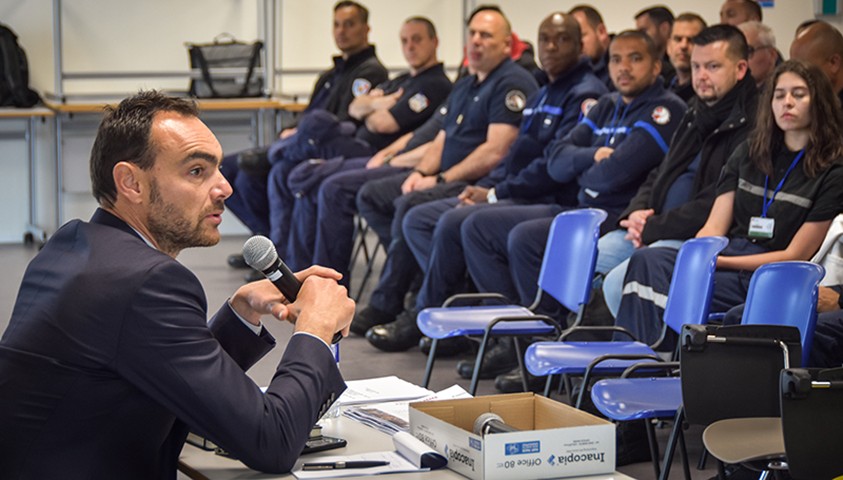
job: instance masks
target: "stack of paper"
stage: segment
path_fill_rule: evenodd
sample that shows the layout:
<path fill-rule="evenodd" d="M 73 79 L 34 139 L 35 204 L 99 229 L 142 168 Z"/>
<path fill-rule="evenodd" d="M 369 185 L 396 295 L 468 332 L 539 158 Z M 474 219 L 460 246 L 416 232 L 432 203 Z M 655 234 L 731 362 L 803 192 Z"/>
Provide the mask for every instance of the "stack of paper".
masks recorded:
<path fill-rule="evenodd" d="M 399 432 L 409 432 L 409 402 L 414 401 L 426 401 L 465 398 L 472 397 L 460 385 L 454 385 L 444 390 L 421 398 L 394 402 L 387 402 L 363 405 L 350 406 L 344 410 L 344 415 L 385 433 L 393 435 Z"/>

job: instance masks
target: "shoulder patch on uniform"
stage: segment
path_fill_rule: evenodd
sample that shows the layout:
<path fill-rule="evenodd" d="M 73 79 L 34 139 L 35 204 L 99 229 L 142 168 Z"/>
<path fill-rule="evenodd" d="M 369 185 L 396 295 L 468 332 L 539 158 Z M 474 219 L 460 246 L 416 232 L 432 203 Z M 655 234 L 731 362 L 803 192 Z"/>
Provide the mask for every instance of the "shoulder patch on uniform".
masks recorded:
<path fill-rule="evenodd" d="M 586 98 L 581 104 L 581 112 L 583 116 L 587 116 L 592 108 L 598 103 L 598 100 L 593 98 Z"/>
<path fill-rule="evenodd" d="M 510 90 L 505 97 L 505 104 L 507 108 L 511 111 L 516 112 L 521 112 L 526 105 L 526 95 L 522 91 L 518 90 Z"/>
<path fill-rule="evenodd" d="M 372 88 L 371 82 L 364 78 L 357 78 L 353 81 L 352 88 L 352 92 L 355 97 L 367 94 Z"/>
<path fill-rule="evenodd" d="M 429 101 L 427 97 L 423 93 L 419 92 L 414 95 L 409 99 L 408 103 L 411 110 L 416 113 L 419 113 L 425 110 L 429 105 Z"/>
<path fill-rule="evenodd" d="M 664 106 L 657 106 L 652 112 L 651 116 L 654 122 L 660 125 L 664 125 L 668 123 L 671 118 L 671 114 L 668 108 Z"/>

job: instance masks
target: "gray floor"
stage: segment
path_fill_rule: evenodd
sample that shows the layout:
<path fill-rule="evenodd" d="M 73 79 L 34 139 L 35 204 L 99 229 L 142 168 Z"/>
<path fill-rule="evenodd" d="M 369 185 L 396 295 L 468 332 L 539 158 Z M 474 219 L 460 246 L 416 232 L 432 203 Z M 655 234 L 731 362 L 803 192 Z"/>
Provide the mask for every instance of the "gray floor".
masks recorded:
<path fill-rule="evenodd" d="M 383 353 L 373 348 L 361 337 L 352 336 L 342 341 L 340 367 L 346 379 L 350 380 L 387 375 L 396 375 L 415 383 L 422 383 L 425 358 L 416 348 L 404 353 Z M 209 248 L 186 250 L 178 259 L 195 272 L 204 285 L 210 308 L 221 305 L 236 288 L 241 285 L 244 272 L 231 269 L 224 264 L 226 256 L 241 249 L 246 237 L 226 237 L 219 245 Z M 0 283 L 0 331 L 5 330 L 12 310 L 19 283 L 28 262 L 37 252 L 37 248 L 20 245 L 0 245 L 0 264 L 5 272 Z M 248 373 L 258 384 L 266 384 L 270 379 L 291 331 L 290 325 L 271 321 L 267 326 L 279 342 L 279 346 L 251 369 Z M 455 372 L 456 359 L 439 359 L 431 383 L 431 389 L 440 390 L 456 383 L 468 389 L 469 381 L 461 379 Z M 618 470 L 635 478 L 646 479 L 655 478 L 651 463 L 646 462 L 622 467 Z M 686 432 L 692 462 L 696 463 L 701 450 L 700 432 L 694 428 Z M 707 470 L 699 471 L 692 467 L 692 479 L 706 479 L 715 475 L 714 462 L 709 460 Z M 478 391 L 479 395 L 496 393 L 492 381 L 482 381 Z M 680 462 L 677 458 L 671 472 L 671 478 L 682 478 Z M 664 446 L 670 430 L 666 427 L 658 430 L 660 445 Z"/>

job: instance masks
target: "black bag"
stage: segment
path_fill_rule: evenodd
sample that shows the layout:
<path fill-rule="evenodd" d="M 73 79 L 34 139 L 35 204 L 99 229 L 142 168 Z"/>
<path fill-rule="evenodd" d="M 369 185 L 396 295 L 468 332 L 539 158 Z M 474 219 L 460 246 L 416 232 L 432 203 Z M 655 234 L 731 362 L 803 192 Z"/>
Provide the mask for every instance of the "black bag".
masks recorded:
<path fill-rule="evenodd" d="M 255 73 L 255 69 L 260 70 L 262 64 L 261 57 L 263 42 L 257 41 L 251 44 L 237 41 L 233 36 L 226 34 L 221 34 L 214 39 L 213 43 L 205 44 L 187 44 L 190 58 L 191 69 L 199 69 L 201 73 L 201 79 L 192 79 L 189 92 L 191 96 L 199 98 L 221 98 L 258 97 L 263 95 L 263 79 L 261 75 Z M 219 71 L 225 68 L 229 71 Z"/>
<path fill-rule="evenodd" d="M 32 107 L 40 101 L 39 95 L 29 87 L 29 75 L 28 64 L 25 52 L 17 42 L 17 35 L 7 26 L 0 24 L 0 106 Z"/>

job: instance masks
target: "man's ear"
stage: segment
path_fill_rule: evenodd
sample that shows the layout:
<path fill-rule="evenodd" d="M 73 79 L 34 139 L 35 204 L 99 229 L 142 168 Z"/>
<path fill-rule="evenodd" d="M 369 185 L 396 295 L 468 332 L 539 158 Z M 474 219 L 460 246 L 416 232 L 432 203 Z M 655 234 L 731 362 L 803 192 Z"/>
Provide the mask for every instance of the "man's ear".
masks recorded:
<path fill-rule="evenodd" d="M 117 198 L 123 197 L 133 204 L 141 203 L 144 199 L 145 177 L 138 166 L 129 162 L 121 161 L 115 165 L 112 172 L 116 190 Z"/>

